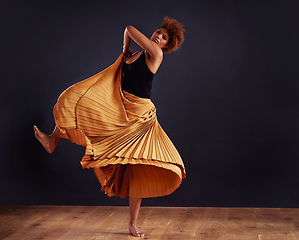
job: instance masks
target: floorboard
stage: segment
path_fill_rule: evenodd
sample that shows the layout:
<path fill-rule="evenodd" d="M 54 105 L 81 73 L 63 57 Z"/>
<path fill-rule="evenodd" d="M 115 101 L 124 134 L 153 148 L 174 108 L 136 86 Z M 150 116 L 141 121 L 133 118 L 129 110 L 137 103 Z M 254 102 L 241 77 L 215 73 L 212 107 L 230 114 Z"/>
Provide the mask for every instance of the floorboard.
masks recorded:
<path fill-rule="evenodd" d="M 193 207 L 141 207 L 138 224 L 146 233 L 144 239 L 161 240 L 193 240 L 197 239 L 212 240 L 299 240 L 299 209 L 275 208 L 215 208 Z M 129 210 L 128 207 L 106 206 L 0 206 L 0 240 L 84 240 L 111 240 L 136 239 L 128 233 Z"/>

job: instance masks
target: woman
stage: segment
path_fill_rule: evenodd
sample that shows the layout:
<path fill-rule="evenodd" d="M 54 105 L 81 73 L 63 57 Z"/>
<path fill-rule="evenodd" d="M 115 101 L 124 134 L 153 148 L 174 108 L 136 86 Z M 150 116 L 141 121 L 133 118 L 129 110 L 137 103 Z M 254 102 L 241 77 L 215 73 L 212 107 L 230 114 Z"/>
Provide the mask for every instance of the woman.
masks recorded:
<path fill-rule="evenodd" d="M 123 54 L 119 57 L 115 63 L 103 71 L 66 89 L 60 96 L 54 108 L 56 127 L 51 135 L 47 135 L 34 126 L 35 137 L 44 147 L 47 152 L 52 153 L 62 137 L 86 147 L 86 152 L 81 162 L 83 168 L 93 168 L 103 190 L 109 196 L 129 197 L 130 220 L 129 225 L 129 232 L 137 238 L 146 235 L 136 227 L 136 223 L 142 198 L 162 196 L 172 193 L 180 184 L 185 175 L 184 165 L 179 154 L 159 124 L 156 117 L 156 109 L 150 99 L 152 82 L 154 75 L 157 71 L 163 59 L 163 53 L 169 53 L 179 48 L 184 40 L 182 24 L 173 19 L 166 17 L 162 26 L 155 31 L 149 39 L 134 27 L 128 25 L 124 32 Z M 132 55 L 130 45 L 132 40 L 138 44 L 143 50 Z M 123 60 L 128 57 L 127 61 Z"/>

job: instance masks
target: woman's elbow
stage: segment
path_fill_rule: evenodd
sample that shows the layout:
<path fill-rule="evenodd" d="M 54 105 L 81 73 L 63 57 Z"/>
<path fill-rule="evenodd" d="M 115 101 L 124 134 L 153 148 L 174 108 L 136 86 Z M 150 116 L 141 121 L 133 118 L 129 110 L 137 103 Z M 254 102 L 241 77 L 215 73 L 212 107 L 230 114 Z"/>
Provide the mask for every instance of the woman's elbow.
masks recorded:
<path fill-rule="evenodd" d="M 131 33 L 134 28 L 132 25 L 127 25 L 125 29 L 126 32 L 127 30 L 127 32 Z"/>

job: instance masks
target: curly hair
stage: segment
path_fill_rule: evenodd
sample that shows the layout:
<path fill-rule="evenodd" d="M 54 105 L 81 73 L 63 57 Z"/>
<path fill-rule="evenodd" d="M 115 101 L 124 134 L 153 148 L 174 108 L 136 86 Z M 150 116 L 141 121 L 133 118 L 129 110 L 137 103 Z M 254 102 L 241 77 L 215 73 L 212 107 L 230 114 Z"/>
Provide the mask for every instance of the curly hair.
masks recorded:
<path fill-rule="evenodd" d="M 169 53 L 176 50 L 180 48 L 184 40 L 184 34 L 185 30 L 183 27 L 184 25 L 175 19 L 167 17 L 164 17 L 164 21 L 162 25 L 158 28 L 157 29 L 163 28 L 167 30 L 169 36 L 169 40 L 167 46 L 167 48 L 164 48 L 162 49 L 164 53 Z"/>

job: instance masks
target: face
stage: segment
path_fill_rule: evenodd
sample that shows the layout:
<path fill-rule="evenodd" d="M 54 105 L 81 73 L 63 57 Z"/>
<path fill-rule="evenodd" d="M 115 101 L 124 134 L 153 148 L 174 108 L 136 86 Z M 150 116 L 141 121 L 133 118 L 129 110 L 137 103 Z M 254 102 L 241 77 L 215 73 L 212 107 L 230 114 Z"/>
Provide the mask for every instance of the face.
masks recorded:
<path fill-rule="evenodd" d="M 167 48 L 167 46 L 169 39 L 168 31 L 164 28 L 160 28 L 156 30 L 152 35 L 150 39 L 151 40 L 158 44 L 159 45 L 161 49 L 166 48 Z"/>

